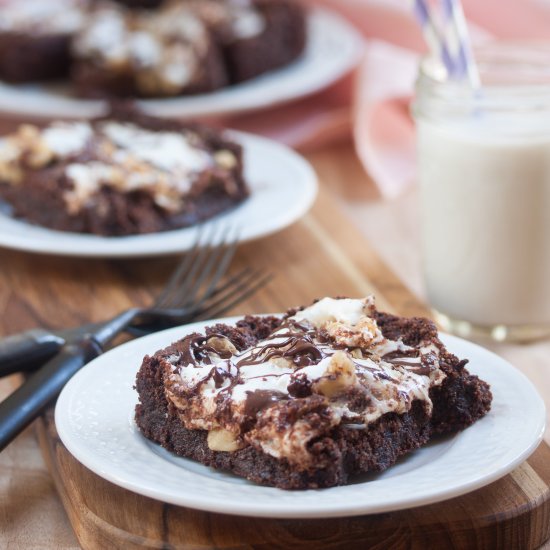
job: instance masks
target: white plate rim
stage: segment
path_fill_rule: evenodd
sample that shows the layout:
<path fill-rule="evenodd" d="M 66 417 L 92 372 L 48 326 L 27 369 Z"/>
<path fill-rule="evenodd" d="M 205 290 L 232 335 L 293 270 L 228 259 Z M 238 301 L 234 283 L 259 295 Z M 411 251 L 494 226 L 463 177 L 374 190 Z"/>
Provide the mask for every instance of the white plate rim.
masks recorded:
<path fill-rule="evenodd" d="M 182 118 L 225 115 L 252 111 L 277 105 L 308 96 L 321 90 L 335 82 L 357 66 L 361 58 L 365 40 L 352 24 L 336 12 L 323 8 L 310 8 L 308 16 L 308 40 L 305 53 L 297 60 L 290 64 L 244 83 L 207 94 L 174 98 L 137 100 L 136 104 L 144 111 L 154 116 Z M 107 103 L 101 100 L 87 100 L 63 96 L 50 91 L 39 84 L 15 86 L 0 82 L 0 112 L 36 117 L 83 118 L 99 116 L 105 113 Z M 341 55 L 328 57 L 320 53 L 338 49 Z M 280 84 L 277 80 L 291 77 L 291 81 Z M 298 78 L 293 77 L 289 70 L 295 72 Z"/>
<path fill-rule="evenodd" d="M 226 130 L 227 135 L 243 145 L 245 160 L 245 177 L 249 176 L 250 164 L 256 161 L 255 154 L 261 152 L 270 156 L 272 161 L 284 162 L 288 170 L 294 174 L 293 189 L 294 195 L 290 196 L 291 188 L 286 189 L 288 201 L 284 209 L 280 209 L 271 217 L 262 218 L 261 224 L 254 227 L 247 226 L 242 209 L 247 207 L 247 201 L 255 201 L 265 209 L 270 207 L 264 202 L 270 198 L 263 195 L 262 186 L 270 178 L 266 171 L 266 181 L 250 181 L 251 195 L 244 203 L 201 224 L 171 231 L 124 237 L 101 237 L 93 235 L 56 231 L 13 219 L 0 212 L 0 247 L 35 253 L 65 256 L 97 258 L 123 258 L 150 257 L 181 253 L 187 250 L 193 245 L 199 230 L 207 225 L 224 224 L 237 229 L 239 243 L 262 238 L 282 230 L 303 217 L 313 205 L 318 191 L 317 175 L 309 162 L 291 148 L 267 138 L 233 130 Z M 274 180 L 269 182 L 269 189 L 274 190 L 277 182 Z"/>
<path fill-rule="evenodd" d="M 144 487 L 141 479 L 131 479 L 123 472 L 110 469 L 89 454 L 89 450 L 72 434 L 68 415 L 79 380 L 89 382 L 90 374 L 99 365 L 108 363 L 110 353 L 113 360 L 131 350 L 139 340 L 144 347 L 151 345 L 150 352 L 155 351 L 159 341 L 170 342 L 205 325 L 223 321 L 231 323 L 240 317 L 197 323 L 164 331 L 120 346 L 95 360 L 78 373 L 63 390 L 56 407 L 55 418 L 59 436 L 70 452 L 87 467 L 102 477 L 122 487 L 151 498 L 174 504 L 212 512 L 255 517 L 300 518 L 343 517 L 387 512 L 425 505 L 456 497 L 482 487 L 506 475 L 530 456 L 536 449 L 542 440 L 545 427 L 545 405 L 533 385 L 526 376 L 502 358 L 480 346 L 454 336 L 442 334 L 441 338 L 451 351 L 465 348 L 470 351 L 469 355 L 477 361 L 480 357 L 492 362 L 489 371 L 497 369 L 501 378 L 503 372 L 513 384 L 514 390 L 530 395 L 525 404 L 533 415 L 527 441 L 522 441 L 522 447 L 511 452 L 508 448 L 505 461 L 499 453 L 491 469 L 478 470 L 476 464 L 471 465 L 469 479 L 453 483 L 442 490 L 440 485 L 434 489 L 406 498 L 401 495 L 376 503 L 363 502 L 331 505 L 332 501 L 349 487 L 359 487 L 354 485 L 311 491 L 297 491 L 291 492 L 249 484 L 260 494 L 276 492 L 280 495 L 290 494 L 294 495 L 291 502 L 287 499 L 281 504 L 272 504 L 280 499 L 269 498 L 267 503 L 259 497 L 252 502 L 237 502 L 228 495 L 226 499 L 218 500 L 199 495 L 169 494 L 158 488 Z M 453 437 L 445 457 L 455 449 L 463 437 L 476 429 L 475 425 Z M 312 492 L 316 501 L 300 505 L 301 495 Z M 495 422 L 495 413 L 490 414 L 479 422 Z M 226 483 L 228 492 L 232 488 L 238 492 L 239 485 Z M 145 441 L 134 426 L 135 435 L 142 445 Z M 384 483 L 388 487 L 388 480 L 377 480 L 373 483 Z M 402 482 L 404 473 L 394 479 Z M 478 365 L 472 372 L 480 370 Z M 132 372 L 137 372 L 138 364 Z M 128 422 L 127 418 L 118 420 Z"/>

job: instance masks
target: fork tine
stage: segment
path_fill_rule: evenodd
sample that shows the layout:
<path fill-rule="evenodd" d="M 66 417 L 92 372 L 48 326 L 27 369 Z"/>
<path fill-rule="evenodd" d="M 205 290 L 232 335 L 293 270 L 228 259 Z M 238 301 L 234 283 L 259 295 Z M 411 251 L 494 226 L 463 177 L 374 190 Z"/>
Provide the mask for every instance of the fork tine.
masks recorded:
<path fill-rule="evenodd" d="M 255 282 L 259 280 L 263 273 L 261 270 L 251 270 L 235 281 L 223 291 L 218 293 L 218 296 L 213 299 L 208 300 L 196 311 L 201 314 L 208 313 L 222 306 L 224 304 L 231 300 L 239 293 L 251 287 Z"/>
<path fill-rule="evenodd" d="M 262 272 L 259 270 L 253 270 L 248 266 L 216 288 L 211 294 L 210 298 L 201 301 L 186 310 L 182 308 L 168 309 L 164 308 L 153 310 L 153 320 L 146 315 L 141 319 L 141 325 L 133 326 L 131 332 L 142 335 L 151 332 L 150 328 L 151 323 L 155 324 L 166 322 L 167 326 L 174 325 L 175 322 L 180 323 L 190 322 L 199 318 L 199 316 L 216 311 L 221 311 L 223 307 L 230 307 L 236 303 L 235 300 L 241 293 L 246 292 L 254 285 L 253 281 L 258 281 L 258 277 Z M 228 301 L 232 303 L 227 306 Z"/>
<path fill-rule="evenodd" d="M 168 301 L 168 296 L 174 292 L 178 288 L 181 278 L 188 270 L 199 247 L 201 239 L 205 231 L 204 227 L 201 227 L 198 232 L 192 247 L 183 257 L 176 268 L 165 286 L 155 301 L 153 307 L 164 307 Z"/>
<path fill-rule="evenodd" d="M 219 297 L 221 294 L 226 293 L 239 285 L 244 280 L 248 278 L 253 271 L 252 267 L 245 267 L 213 290 L 208 296 L 204 296 L 193 305 L 193 309 L 198 310 L 207 307 L 213 303 L 214 298 Z"/>
<path fill-rule="evenodd" d="M 210 225 L 201 227 L 190 250 L 179 263 L 165 287 L 161 292 L 150 311 L 153 316 L 177 319 L 193 319 L 206 318 L 222 314 L 254 293 L 271 279 L 271 275 L 265 273 L 261 270 L 246 267 L 225 281 L 221 281 L 230 265 L 238 245 L 238 233 L 236 229 L 229 230 L 219 225 Z"/>
<path fill-rule="evenodd" d="M 226 242 L 224 247 L 220 249 L 222 259 L 218 259 L 219 254 L 216 254 L 214 262 L 214 255 L 212 258 L 212 267 L 217 264 L 217 268 L 212 275 L 211 270 L 200 280 L 200 284 L 196 286 L 196 290 L 190 299 L 184 304 L 187 306 L 194 304 L 199 304 L 215 294 L 221 289 L 216 288 L 221 278 L 224 276 L 228 269 L 238 246 L 238 236 L 236 234 Z M 198 297 L 197 295 L 203 283 L 208 281 L 208 285 Z M 209 281 L 206 275 L 210 276 Z"/>
<path fill-rule="evenodd" d="M 221 243 L 213 245 L 218 239 L 217 226 L 211 226 L 209 233 L 198 248 L 190 265 L 188 270 L 181 279 L 178 286 L 174 290 L 164 301 L 164 307 L 172 308 L 179 307 L 186 299 L 187 294 L 193 286 L 196 280 L 206 268 L 205 264 L 208 260 L 211 254 L 215 254 L 216 250 L 221 246 Z"/>
<path fill-rule="evenodd" d="M 181 294 L 181 300 L 177 307 L 188 307 L 199 302 L 205 297 L 209 296 L 219 279 L 226 271 L 228 267 L 228 262 L 232 257 L 238 243 L 235 239 L 231 241 L 231 237 L 227 237 L 227 230 L 226 234 L 219 245 L 211 249 L 209 254 L 205 257 L 205 262 L 193 285 L 187 289 L 186 295 Z M 207 286 L 206 290 L 199 294 L 206 284 Z"/>
<path fill-rule="evenodd" d="M 245 300 L 259 289 L 264 286 L 274 277 L 269 273 L 264 275 L 250 286 L 246 286 L 237 291 L 237 293 L 227 297 L 227 298 L 231 299 L 227 302 L 220 303 L 217 308 L 212 307 L 208 310 L 203 311 L 197 318 L 197 320 L 204 320 L 210 318 L 214 318 L 218 317 L 239 303 Z"/>

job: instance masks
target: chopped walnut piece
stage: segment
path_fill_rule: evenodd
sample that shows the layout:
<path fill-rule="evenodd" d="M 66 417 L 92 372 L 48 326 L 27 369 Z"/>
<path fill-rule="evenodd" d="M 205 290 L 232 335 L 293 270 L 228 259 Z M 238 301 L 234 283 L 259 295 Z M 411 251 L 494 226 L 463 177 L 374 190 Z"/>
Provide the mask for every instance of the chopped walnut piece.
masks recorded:
<path fill-rule="evenodd" d="M 237 353 L 237 349 L 229 339 L 225 337 L 213 336 L 208 338 L 208 346 L 212 348 L 221 356 L 230 355 L 234 355 Z"/>
<path fill-rule="evenodd" d="M 214 158 L 216 164 L 220 167 L 229 170 L 235 168 L 237 165 L 237 160 L 235 156 L 231 151 L 225 149 L 215 153 Z"/>
<path fill-rule="evenodd" d="M 220 428 L 218 429 L 214 429 L 208 432 L 207 440 L 208 446 L 211 450 L 216 451 L 234 452 L 242 447 L 242 443 L 238 439 L 233 433 L 225 429 Z"/>
<path fill-rule="evenodd" d="M 353 347 L 368 347 L 383 338 L 375 320 L 369 317 L 365 316 L 355 325 L 351 325 L 338 321 L 328 322 L 324 327 L 329 336 L 338 344 Z"/>
<path fill-rule="evenodd" d="M 347 389 L 355 385 L 357 381 L 355 365 L 348 355 L 343 351 L 337 351 L 332 357 L 324 376 L 317 381 L 313 386 L 314 391 L 327 397 L 331 398 L 342 393 Z"/>

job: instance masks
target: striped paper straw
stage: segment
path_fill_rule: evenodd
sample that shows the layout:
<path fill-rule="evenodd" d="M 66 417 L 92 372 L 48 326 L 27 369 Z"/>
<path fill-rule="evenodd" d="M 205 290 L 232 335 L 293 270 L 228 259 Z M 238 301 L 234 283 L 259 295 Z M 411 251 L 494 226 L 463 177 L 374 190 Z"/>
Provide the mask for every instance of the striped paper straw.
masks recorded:
<path fill-rule="evenodd" d="M 460 0 L 440 0 L 443 14 L 444 40 L 446 44 L 449 54 L 453 60 L 456 72 L 455 76 L 461 78 L 467 77 L 472 87 L 475 88 L 480 88 L 480 80 L 479 75 L 472 51 L 471 42 L 463 9 Z"/>
<path fill-rule="evenodd" d="M 426 41 L 433 54 L 443 62 L 449 76 L 452 77 L 456 74 L 457 68 L 446 43 L 435 23 L 428 4 L 426 0 L 412 0 L 413 9 L 417 19 L 422 29 Z"/>

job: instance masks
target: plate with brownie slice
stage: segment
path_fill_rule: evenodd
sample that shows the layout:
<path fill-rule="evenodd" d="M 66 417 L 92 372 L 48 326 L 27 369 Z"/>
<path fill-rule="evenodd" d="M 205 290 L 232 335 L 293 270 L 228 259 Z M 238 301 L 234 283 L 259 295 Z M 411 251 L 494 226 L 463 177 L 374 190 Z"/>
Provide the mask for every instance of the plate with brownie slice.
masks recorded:
<path fill-rule="evenodd" d="M 55 417 L 58 432 L 67 449 L 89 469 L 119 486 L 162 501 L 198 509 L 245 516 L 293 518 L 350 516 L 409 508 L 448 499 L 476 489 L 504 476 L 528 457 L 540 443 L 545 425 L 545 405 L 528 379 L 503 359 L 475 344 L 439 332 L 429 319 L 399 317 L 376 310 L 373 299 L 326 298 L 282 315 L 247 316 L 192 324 L 151 335 L 117 347 L 90 363 L 68 383 L 57 402 Z"/>
<path fill-rule="evenodd" d="M 193 245 L 199 231 L 199 224 L 208 220 L 236 229 L 242 241 L 258 238 L 280 230 L 301 217 L 310 208 L 316 195 L 317 185 L 315 173 L 307 161 L 289 149 L 267 139 L 241 133 L 216 130 L 205 126 L 150 117 L 125 106 L 120 106 L 108 116 L 88 121 L 53 122 L 43 128 L 26 124 L 0 141 L 0 209 L 0 246 L 34 252 L 78 256 L 122 257 L 156 255 L 185 251 Z"/>
<path fill-rule="evenodd" d="M 0 111 L 33 117 L 76 118 L 101 116 L 106 110 L 106 99 L 134 98 L 144 112 L 161 117 L 197 117 L 247 111 L 271 106 L 309 95 L 330 85 L 356 66 L 363 50 L 362 38 L 352 25 L 335 13 L 319 9 L 307 10 L 294 0 L 190 0 L 163 3 L 151 10 L 134 9 L 115 2 L 90 2 L 86 0 L 62 0 L 56 3 L 28 0 L 24 3 L 11 0 L 0 14 Z"/>

